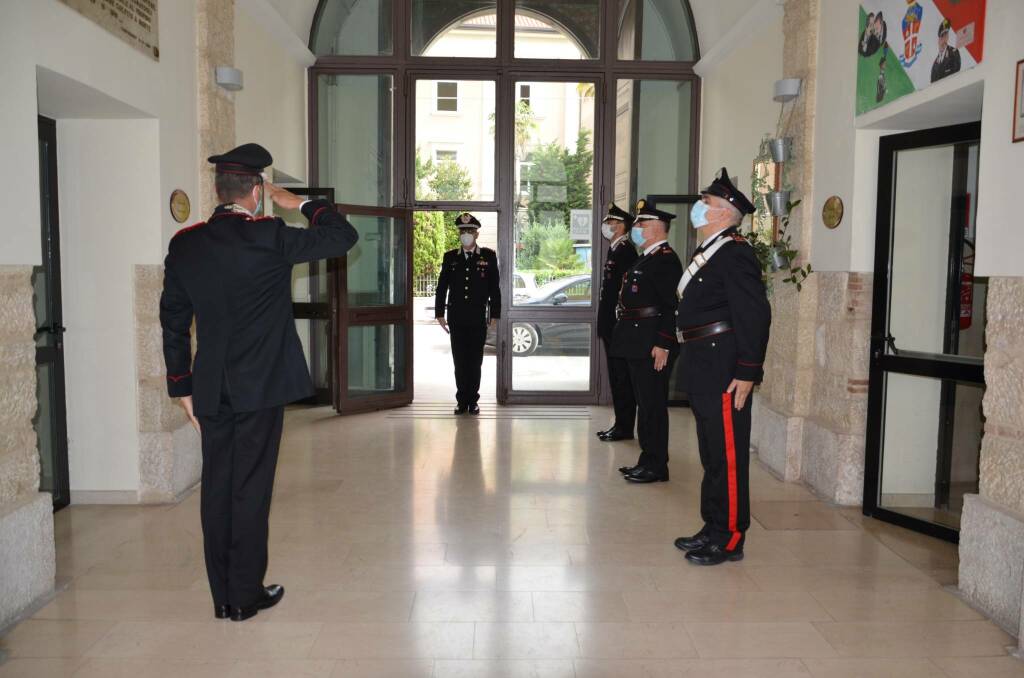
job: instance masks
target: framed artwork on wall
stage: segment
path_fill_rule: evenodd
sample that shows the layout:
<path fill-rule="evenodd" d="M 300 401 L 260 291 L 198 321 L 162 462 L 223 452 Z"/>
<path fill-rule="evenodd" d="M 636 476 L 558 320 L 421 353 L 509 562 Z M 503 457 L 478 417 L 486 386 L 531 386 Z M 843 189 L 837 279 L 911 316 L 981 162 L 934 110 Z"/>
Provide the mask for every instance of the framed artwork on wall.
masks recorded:
<path fill-rule="evenodd" d="M 1024 59 L 1017 62 L 1015 72 L 1015 89 L 1014 102 L 1013 125 L 1013 135 L 1012 140 L 1014 143 L 1024 141 Z"/>

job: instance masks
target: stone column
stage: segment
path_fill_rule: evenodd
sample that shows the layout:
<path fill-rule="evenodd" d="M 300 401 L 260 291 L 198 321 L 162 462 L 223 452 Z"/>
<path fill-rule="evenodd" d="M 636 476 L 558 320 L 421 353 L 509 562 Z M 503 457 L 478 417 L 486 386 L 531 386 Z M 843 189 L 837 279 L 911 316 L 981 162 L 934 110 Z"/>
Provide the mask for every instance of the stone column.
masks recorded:
<path fill-rule="evenodd" d="M 1022 593 L 1024 586 L 1024 278 L 992 277 L 990 281 L 986 307 L 985 395 L 983 399 L 984 429 L 979 465 L 979 495 L 966 495 L 961 524 L 959 586 L 964 596 L 1011 633 L 1024 637 L 1019 631 L 1024 619 Z"/>
<path fill-rule="evenodd" d="M 0 629 L 4 628 L 35 601 L 53 591 L 55 575 L 55 553 L 51 494 L 39 491 L 40 464 L 33 421 L 38 409 L 34 335 L 35 325 L 31 266 L 0 266 Z"/>
<path fill-rule="evenodd" d="M 139 501 L 145 503 L 173 502 L 199 481 L 201 472 L 201 451 L 198 437 L 177 404 L 167 396 L 158 311 L 163 275 L 162 266 L 136 266 L 134 275 L 139 425 L 141 447 Z M 198 0 L 196 16 L 198 153 L 199 196 L 195 209 L 196 221 L 206 218 L 217 204 L 212 166 L 205 159 L 211 155 L 229 150 L 235 145 L 235 96 L 215 83 L 216 66 L 231 66 L 234 62 L 234 0 Z"/>

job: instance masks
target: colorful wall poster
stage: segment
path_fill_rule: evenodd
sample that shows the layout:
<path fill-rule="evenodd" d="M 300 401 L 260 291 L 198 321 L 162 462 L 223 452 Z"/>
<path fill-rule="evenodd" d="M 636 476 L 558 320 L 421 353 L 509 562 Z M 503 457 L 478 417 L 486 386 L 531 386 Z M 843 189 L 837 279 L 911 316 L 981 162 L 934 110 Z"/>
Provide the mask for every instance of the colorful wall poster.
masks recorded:
<path fill-rule="evenodd" d="M 861 0 L 859 16 L 857 49 L 858 55 L 856 113 L 860 115 L 950 76 L 973 67 L 982 61 L 986 0 Z"/>

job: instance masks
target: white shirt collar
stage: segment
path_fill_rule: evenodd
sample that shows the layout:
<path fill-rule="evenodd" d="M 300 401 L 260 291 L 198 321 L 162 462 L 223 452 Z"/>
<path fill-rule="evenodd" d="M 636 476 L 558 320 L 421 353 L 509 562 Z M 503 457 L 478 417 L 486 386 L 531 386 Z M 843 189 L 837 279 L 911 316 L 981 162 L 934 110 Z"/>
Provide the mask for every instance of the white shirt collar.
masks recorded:
<path fill-rule="evenodd" d="M 704 239 L 700 244 L 702 247 L 708 244 L 710 244 L 719 236 L 727 230 L 733 226 L 727 226 L 711 234 Z"/>
<path fill-rule="evenodd" d="M 463 247 L 460 248 L 462 252 L 463 256 L 467 257 L 471 254 L 479 254 L 479 246 L 477 243 L 472 250 L 467 250 Z"/>
<path fill-rule="evenodd" d="M 610 245 L 610 249 L 613 250 L 617 247 L 618 244 L 627 238 L 626 233 L 617 237 L 611 241 Z"/>
<path fill-rule="evenodd" d="M 644 249 L 644 256 L 648 255 L 662 244 L 667 242 L 667 238 L 656 242 Z"/>

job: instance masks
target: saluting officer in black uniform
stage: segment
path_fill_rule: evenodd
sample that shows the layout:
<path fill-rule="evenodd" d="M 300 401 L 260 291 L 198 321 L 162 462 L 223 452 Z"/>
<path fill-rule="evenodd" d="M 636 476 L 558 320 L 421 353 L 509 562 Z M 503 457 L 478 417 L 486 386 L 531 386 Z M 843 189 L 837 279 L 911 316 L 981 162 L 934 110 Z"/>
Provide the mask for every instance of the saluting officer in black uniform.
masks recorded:
<path fill-rule="evenodd" d="M 201 515 L 206 566 L 217 618 L 244 620 L 277 603 L 285 593 L 282 586 L 263 586 L 267 563 L 268 520 L 285 404 L 313 395 L 314 391 L 292 315 L 291 281 L 293 264 L 344 255 L 359 239 L 355 229 L 324 200 L 306 201 L 261 179 L 263 169 L 272 163 L 272 156 L 258 144 L 247 144 L 208 160 L 216 165 L 216 192 L 221 203 L 208 220 L 179 231 L 170 241 L 160 308 L 169 395 L 179 400 L 202 439 Z M 301 209 L 313 229 L 290 228 L 279 218 L 253 216 L 266 197 L 285 209 Z M 193 364 L 190 333 L 194 316 L 198 347 Z"/>
<path fill-rule="evenodd" d="M 613 425 L 608 429 L 597 433 L 598 438 L 608 442 L 633 439 L 636 419 L 636 404 L 627 361 L 623 358 L 610 355 L 613 330 L 617 321 L 616 312 L 623 277 L 638 259 L 637 251 L 629 238 L 629 230 L 635 221 L 633 215 L 611 203 L 602 224 L 602 235 L 610 242 L 607 260 L 604 267 L 599 299 L 597 332 L 604 345 L 615 417 Z"/>
<path fill-rule="evenodd" d="M 642 254 L 624 276 L 619 297 L 618 320 L 613 331 L 611 354 L 627 361 L 638 409 L 638 430 L 641 453 L 636 466 L 619 468 L 627 480 L 637 483 L 648 483 L 668 480 L 668 415 L 667 406 L 669 379 L 679 348 L 675 334 L 676 288 L 682 273 L 682 267 L 678 257 L 667 241 L 667 232 L 674 215 L 652 208 L 641 199 L 637 204 L 636 221 L 630 232 L 631 241 L 642 249 Z"/>
<path fill-rule="evenodd" d="M 501 314 L 501 302 L 497 256 L 493 250 L 479 247 L 476 243 L 480 222 L 470 213 L 462 213 L 454 222 L 460 233 L 461 248 L 445 252 L 435 293 L 435 315 L 438 322 L 450 335 L 457 389 L 455 414 L 479 414 L 479 389 L 484 348 L 489 323 L 493 325 Z"/>
<path fill-rule="evenodd" d="M 731 182 L 724 167 L 720 174 L 702 194 L 702 201 L 695 204 L 691 212 L 691 223 L 699 229 L 702 241 L 680 282 L 677 324 L 682 345 L 681 386 L 687 392 L 696 423 L 700 456 L 704 471 L 701 492 L 701 513 L 704 525 L 694 536 L 678 538 L 674 545 L 687 552 L 686 560 L 708 566 L 743 559 L 744 534 L 750 524 L 748 475 L 752 401 L 752 388 L 762 380 L 771 316 L 760 266 L 751 244 L 737 231 L 744 215 L 754 213 L 754 206 Z"/>

